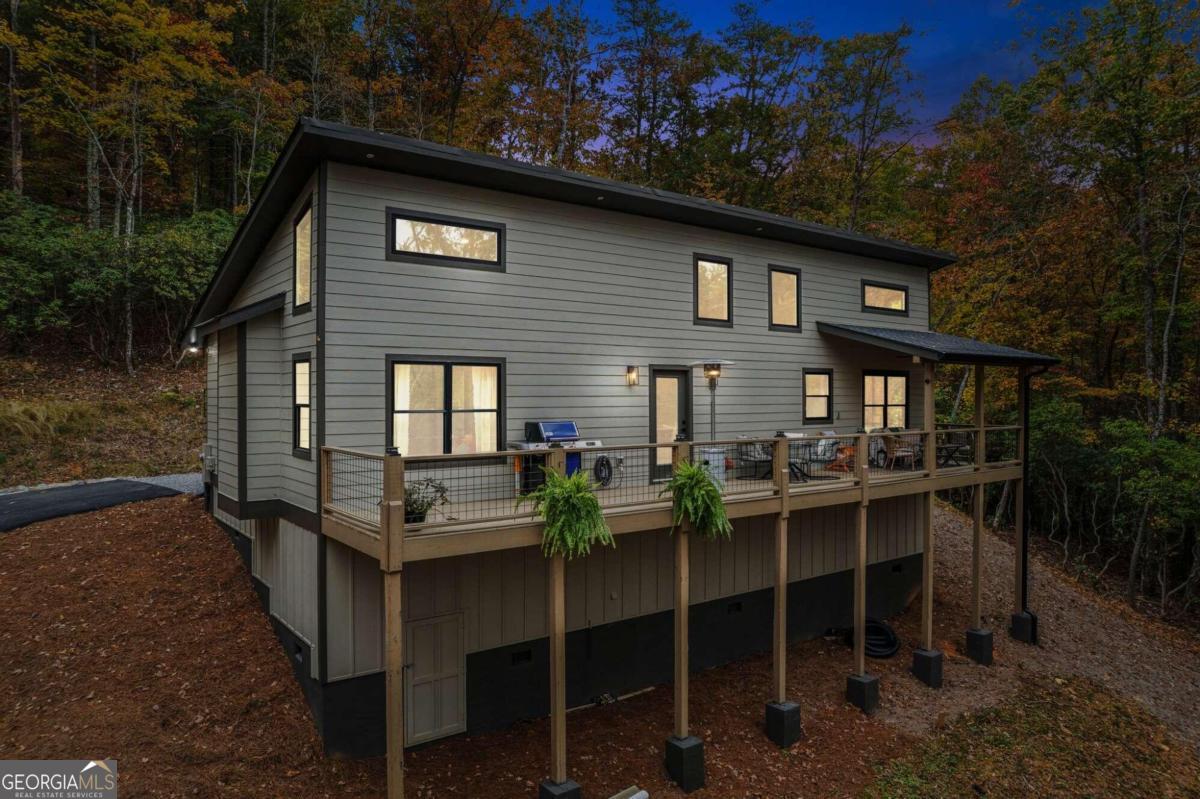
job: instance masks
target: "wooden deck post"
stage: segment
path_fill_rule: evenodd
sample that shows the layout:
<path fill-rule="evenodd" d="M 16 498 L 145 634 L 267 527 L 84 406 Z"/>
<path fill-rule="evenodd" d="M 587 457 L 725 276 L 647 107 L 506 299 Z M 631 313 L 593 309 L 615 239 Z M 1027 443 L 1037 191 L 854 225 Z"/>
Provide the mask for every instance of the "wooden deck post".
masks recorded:
<path fill-rule="evenodd" d="M 1017 432 L 1017 460 L 1021 466 L 1022 476 L 1015 480 L 1014 501 L 1014 524 L 1015 554 L 1014 585 L 1014 609 L 1010 630 L 1012 637 L 1025 643 L 1036 644 L 1038 640 L 1038 618 L 1030 609 L 1028 601 L 1028 554 L 1026 536 L 1026 486 L 1024 476 L 1028 474 L 1027 453 L 1028 440 L 1029 372 L 1025 366 L 1018 369 L 1018 391 L 1019 425 Z"/>
<path fill-rule="evenodd" d="M 555 555 L 549 561 L 549 600 L 551 648 L 550 678 L 551 686 L 551 778 L 558 786 L 567 782 L 566 727 L 565 618 L 565 563 L 562 555 Z"/>
<path fill-rule="evenodd" d="M 986 492 L 986 483 L 978 482 L 972 486 L 972 509 L 973 523 L 971 571 L 972 575 L 971 622 L 966 634 L 966 652 L 969 658 L 982 665 L 992 665 L 994 643 L 992 630 L 983 627 L 982 592 L 982 554 Z M 975 374 L 975 470 L 977 474 L 986 467 L 985 367 L 980 363 L 974 366 Z"/>
<path fill-rule="evenodd" d="M 923 493 L 922 580 L 922 617 L 921 648 L 914 651 L 912 671 L 917 678 L 932 688 L 940 688 L 942 683 L 943 655 L 934 645 L 934 629 L 933 625 L 934 595 L 935 544 L 933 524 L 934 502 L 934 491 L 928 491 Z M 936 374 L 934 362 L 926 360 L 924 364 L 923 420 L 926 439 L 924 451 L 924 469 L 932 478 L 937 474 L 937 442 L 934 382 Z"/>
<path fill-rule="evenodd" d="M 855 470 L 859 480 L 861 491 L 858 506 L 854 553 L 854 585 L 853 608 L 854 630 L 854 673 L 847 678 L 847 699 L 866 713 L 871 713 L 877 708 L 879 699 L 878 677 L 867 674 L 865 658 L 866 580 L 868 534 L 869 482 L 870 472 L 868 463 L 869 449 L 869 435 L 858 435 L 855 448 Z"/>
<path fill-rule="evenodd" d="M 800 709 L 798 704 L 787 701 L 787 601 L 788 579 L 788 532 L 790 512 L 790 445 L 786 436 L 780 436 L 775 440 L 774 455 L 775 482 L 780 504 L 780 511 L 776 519 L 774 547 L 775 556 L 773 652 L 773 700 L 766 704 L 765 727 L 769 739 L 784 749 L 799 740 L 801 733 Z"/>
<path fill-rule="evenodd" d="M 404 479 L 403 460 L 398 454 L 384 456 L 382 498 L 380 509 L 381 565 L 383 570 L 385 621 L 385 707 L 387 774 L 387 799 L 404 799 L 404 750 L 405 728 L 404 703 L 404 635 L 402 605 L 402 579 L 404 518 Z"/>

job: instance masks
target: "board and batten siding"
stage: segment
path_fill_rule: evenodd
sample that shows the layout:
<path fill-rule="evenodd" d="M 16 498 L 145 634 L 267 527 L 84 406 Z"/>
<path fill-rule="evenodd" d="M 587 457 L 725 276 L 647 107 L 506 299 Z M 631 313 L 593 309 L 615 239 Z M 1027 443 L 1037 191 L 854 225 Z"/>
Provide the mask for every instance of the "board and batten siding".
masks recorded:
<path fill-rule="evenodd" d="M 405 569 L 403 609 L 406 621 L 463 612 L 468 654 L 546 636 L 547 561 L 537 546 L 407 564 Z M 620 535 L 615 548 L 597 548 L 586 558 L 568 563 L 565 580 L 568 630 L 577 630 L 673 609 L 673 546 L 667 530 Z M 378 671 L 382 668 L 383 617 L 381 576 L 377 563 L 331 540 L 327 549 L 328 680 L 342 680 Z M 690 550 L 690 604 L 698 604 L 773 586 L 773 516 L 737 519 L 731 541 L 694 541 Z M 856 506 L 847 505 L 801 511 L 792 515 L 789 527 L 789 581 L 795 582 L 851 569 Z M 906 496 L 872 502 L 868 516 L 868 562 L 884 562 L 920 552 L 923 505 L 920 496 Z"/>
<path fill-rule="evenodd" d="M 541 418 L 577 419 L 583 435 L 613 444 L 643 442 L 649 438 L 649 365 L 682 365 L 711 356 L 737 362 L 726 369 L 718 390 L 718 436 L 770 435 L 779 430 L 856 430 L 861 424 L 861 371 L 866 368 L 910 370 L 910 426 L 921 419 L 920 371 L 910 361 L 876 349 L 830 343 L 815 331 L 818 320 L 927 330 L 928 289 L 925 269 L 568 204 L 333 163 L 328 170 L 326 313 L 326 444 L 379 451 L 385 446 L 385 359 L 387 355 L 504 357 L 506 361 L 506 440 L 523 439 L 523 421 Z M 506 224 L 506 271 L 498 272 L 386 260 L 386 208 L 391 207 Z M 693 324 L 693 253 L 732 258 L 733 327 L 725 328 Z M 802 270 L 802 331 L 768 330 L 768 263 Z M 834 368 L 834 422 L 805 426 L 802 416 L 802 369 Z M 909 286 L 909 316 L 885 316 L 861 311 L 862 278 Z M 693 392 L 695 439 L 709 438 L 707 386 L 696 369 Z M 643 370 L 639 387 L 627 387 L 624 373 L 630 364 Z"/>

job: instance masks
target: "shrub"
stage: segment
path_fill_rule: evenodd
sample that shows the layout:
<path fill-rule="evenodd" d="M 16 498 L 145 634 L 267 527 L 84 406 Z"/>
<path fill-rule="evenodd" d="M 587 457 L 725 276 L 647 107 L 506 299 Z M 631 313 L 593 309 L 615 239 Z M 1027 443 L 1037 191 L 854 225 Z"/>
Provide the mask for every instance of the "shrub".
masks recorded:
<path fill-rule="evenodd" d="M 582 469 L 567 477 L 553 470 L 543 468 L 545 479 L 541 486 L 516 502 L 518 507 L 527 502 L 533 503 L 535 513 L 544 520 L 542 549 L 545 556 L 563 555 L 568 560 L 589 554 L 593 543 L 610 546 L 615 544 L 590 480 Z"/>
<path fill-rule="evenodd" d="M 733 526 L 728 519 L 721 492 L 707 469 L 700 465 L 685 462 L 678 465 L 674 474 L 660 494 L 671 493 L 673 500 L 673 531 L 686 517 L 695 532 L 705 539 L 730 538 Z"/>

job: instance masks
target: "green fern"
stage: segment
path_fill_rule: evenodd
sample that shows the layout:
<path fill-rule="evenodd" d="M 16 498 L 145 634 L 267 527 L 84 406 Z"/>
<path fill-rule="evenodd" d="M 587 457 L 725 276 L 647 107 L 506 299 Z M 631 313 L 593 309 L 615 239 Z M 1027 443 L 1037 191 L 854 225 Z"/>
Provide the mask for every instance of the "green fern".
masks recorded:
<path fill-rule="evenodd" d="M 697 464 L 683 462 L 677 466 L 674 474 L 659 496 L 670 493 L 673 499 L 673 530 L 680 525 L 685 518 L 690 522 L 693 530 L 704 539 L 730 538 L 733 529 L 727 515 L 720 489 L 713 480 L 708 470 Z"/>
<path fill-rule="evenodd" d="M 563 555 L 568 560 L 589 554 L 593 543 L 615 547 L 612 535 L 590 481 L 582 469 L 567 477 L 555 471 L 543 468 L 546 480 L 536 489 L 517 501 L 517 508 L 528 501 L 533 503 L 535 513 L 544 520 L 542 551 L 545 556 Z"/>

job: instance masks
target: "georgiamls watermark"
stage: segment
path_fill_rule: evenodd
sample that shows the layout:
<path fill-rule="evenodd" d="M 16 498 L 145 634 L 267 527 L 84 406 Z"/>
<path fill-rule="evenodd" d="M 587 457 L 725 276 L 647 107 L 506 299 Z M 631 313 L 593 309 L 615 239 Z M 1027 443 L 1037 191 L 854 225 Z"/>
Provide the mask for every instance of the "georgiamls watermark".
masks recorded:
<path fill-rule="evenodd" d="M 117 761 L 113 759 L 103 760 L 0 760 L 0 799 L 117 799 Z"/>

